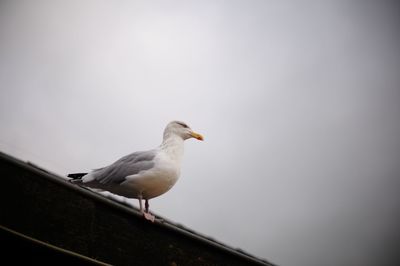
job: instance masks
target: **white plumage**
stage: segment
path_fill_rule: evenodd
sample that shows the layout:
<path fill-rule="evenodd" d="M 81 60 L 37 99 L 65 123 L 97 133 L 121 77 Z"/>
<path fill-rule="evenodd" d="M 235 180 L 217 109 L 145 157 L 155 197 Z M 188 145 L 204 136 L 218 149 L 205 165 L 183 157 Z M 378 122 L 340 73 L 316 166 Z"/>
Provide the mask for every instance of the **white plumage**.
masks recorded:
<path fill-rule="evenodd" d="M 184 140 L 191 138 L 195 138 L 199 140 L 204 140 L 201 135 L 191 130 L 185 123 L 178 121 L 172 121 L 165 127 L 162 144 L 157 148 L 152 150 L 136 152 L 123 157 L 112 164 L 106 167 L 94 170 L 87 174 L 71 174 L 70 177 L 75 178 L 73 182 L 89 187 L 108 191 L 129 198 L 135 198 L 139 199 L 140 207 L 141 211 L 147 219 L 154 221 L 154 216 L 149 213 L 148 206 L 148 200 L 163 194 L 173 187 L 179 177 L 184 148 Z M 143 212 L 142 199 L 145 200 L 145 209 Z"/>

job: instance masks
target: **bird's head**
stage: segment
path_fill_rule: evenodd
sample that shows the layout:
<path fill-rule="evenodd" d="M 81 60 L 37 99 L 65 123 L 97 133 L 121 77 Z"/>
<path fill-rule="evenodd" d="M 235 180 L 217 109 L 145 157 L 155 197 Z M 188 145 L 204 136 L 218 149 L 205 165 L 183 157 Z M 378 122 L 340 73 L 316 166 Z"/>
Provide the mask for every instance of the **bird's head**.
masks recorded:
<path fill-rule="evenodd" d="M 191 138 L 195 138 L 195 139 L 203 141 L 204 139 L 202 135 L 195 132 L 185 123 L 180 121 L 171 121 L 166 127 L 164 131 L 164 138 L 165 138 L 173 134 L 179 136 L 184 140 Z"/>

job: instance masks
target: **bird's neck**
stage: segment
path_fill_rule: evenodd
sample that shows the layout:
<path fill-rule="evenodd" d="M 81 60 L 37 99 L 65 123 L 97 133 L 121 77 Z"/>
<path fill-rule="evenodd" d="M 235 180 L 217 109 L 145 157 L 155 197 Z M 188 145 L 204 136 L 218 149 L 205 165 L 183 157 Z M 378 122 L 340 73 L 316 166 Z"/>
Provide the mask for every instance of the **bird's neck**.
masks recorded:
<path fill-rule="evenodd" d="M 184 141 L 181 137 L 174 135 L 167 135 L 166 137 L 165 135 L 162 144 L 160 145 L 160 149 L 164 151 L 169 155 L 171 159 L 181 162 L 183 156 L 184 148 Z"/>

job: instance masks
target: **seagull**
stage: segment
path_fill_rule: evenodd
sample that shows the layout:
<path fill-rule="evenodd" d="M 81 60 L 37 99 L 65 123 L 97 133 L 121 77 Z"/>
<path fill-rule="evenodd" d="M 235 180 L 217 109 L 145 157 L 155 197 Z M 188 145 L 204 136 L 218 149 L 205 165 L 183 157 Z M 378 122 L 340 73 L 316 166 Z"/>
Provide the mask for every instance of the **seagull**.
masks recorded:
<path fill-rule="evenodd" d="M 102 168 L 96 169 L 88 173 L 82 173 L 68 174 L 71 182 L 90 188 L 102 191 L 107 191 L 128 198 L 134 198 L 139 200 L 140 211 L 146 220 L 154 221 L 156 217 L 149 212 L 149 200 L 165 193 L 172 188 L 179 178 L 181 165 L 184 149 L 184 141 L 190 138 L 194 138 L 203 141 L 203 136 L 193 131 L 186 123 L 179 121 L 171 121 L 166 127 L 163 134 L 163 140 L 160 146 L 151 150 L 134 152 L 119 159 L 110 165 Z M 142 200 L 146 202 L 143 210 Z"/>

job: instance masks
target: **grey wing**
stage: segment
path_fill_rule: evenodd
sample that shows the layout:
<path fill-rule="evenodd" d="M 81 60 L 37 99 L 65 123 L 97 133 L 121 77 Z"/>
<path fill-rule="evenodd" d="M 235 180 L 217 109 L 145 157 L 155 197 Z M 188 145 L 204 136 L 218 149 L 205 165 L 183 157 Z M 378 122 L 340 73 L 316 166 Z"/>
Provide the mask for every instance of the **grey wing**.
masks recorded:
<path fill-rule="evenodd" d="M 119 184 L 125 181 L 125 178 L 130 175 L 133 175 L 138 173 L 152 168 L 155 164 L 153 160 L 156 155 L 156 150 L 146 151 L 136 152 L 123 157 L 112 164 L 110 166 L 94 170 L 92 173 L 96 181 L 102 184 Z"/>

